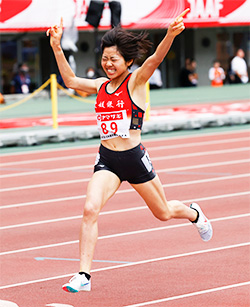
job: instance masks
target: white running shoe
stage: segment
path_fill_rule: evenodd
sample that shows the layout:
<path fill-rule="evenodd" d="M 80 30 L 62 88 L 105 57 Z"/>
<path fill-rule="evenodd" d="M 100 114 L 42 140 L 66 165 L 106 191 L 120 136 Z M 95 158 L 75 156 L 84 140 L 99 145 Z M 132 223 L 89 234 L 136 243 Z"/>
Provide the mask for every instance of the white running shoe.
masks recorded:
<path fill-rule="evenodd" d="M 82 275 L 78 273 L 72 277 L 69 281 L 69 282 L 63 285 L 62 288 L 64 291 L 72 293 L 76 293 L 80 291 L 90 291 L 91 289 L 91 281 L 87 279 L 85 275 L 84 274 Z"/>
<path fill-rule="evenodd" d="M 195 210 L 198 212 L 199 216 L 198 221 L 195 223 L 193 223 L 196 227 L 203 241 L 208 241 L 212 238 L 213 232 L 213 230 L 211 224 L 204 214 L 203 213 L 201 209 L 197 203 L 192 203 L 190 206 L 190 208 Z"/>

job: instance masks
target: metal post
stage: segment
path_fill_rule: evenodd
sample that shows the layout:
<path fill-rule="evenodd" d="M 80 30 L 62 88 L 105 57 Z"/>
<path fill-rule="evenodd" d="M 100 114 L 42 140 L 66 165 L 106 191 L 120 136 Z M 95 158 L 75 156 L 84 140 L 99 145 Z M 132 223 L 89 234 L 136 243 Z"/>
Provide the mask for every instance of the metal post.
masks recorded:
<path fill-rule="evenodd" d="M 52 110 L 53 128 L 53 129 L 57 129 L 58 127 L 58 108 L 57 91 L 57 81 L 56 74 L 52 74 L 50 75 L 51 81 L 51 94 Z"/>

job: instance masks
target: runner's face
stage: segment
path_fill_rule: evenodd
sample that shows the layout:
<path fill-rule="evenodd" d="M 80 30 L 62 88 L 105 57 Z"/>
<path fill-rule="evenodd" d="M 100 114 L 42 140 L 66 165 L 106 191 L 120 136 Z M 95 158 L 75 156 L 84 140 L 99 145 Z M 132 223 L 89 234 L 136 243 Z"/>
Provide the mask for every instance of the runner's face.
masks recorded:
<path fill-rule="evenodd" d="M 110 47 L 106 47 L 103 52 L 101 63 L 103 69 L 108 77 L 108 78 L 113 79 L 120 76 L 122 74 L 128 69 L 128 66 L 124 59 L 117 49 L 117 47 L 116 46 L 112 46 Z"/>

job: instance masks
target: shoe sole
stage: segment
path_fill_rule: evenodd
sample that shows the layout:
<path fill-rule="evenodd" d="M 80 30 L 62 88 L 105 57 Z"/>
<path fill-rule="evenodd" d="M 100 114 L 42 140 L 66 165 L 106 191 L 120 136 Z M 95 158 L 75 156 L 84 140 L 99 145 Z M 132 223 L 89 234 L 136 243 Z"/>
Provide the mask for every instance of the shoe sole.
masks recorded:
<path fill-rule="evenodd" d="M 62 288 L 64 291 L 71 293 L 75 293 L 79 292 L 79 291 L 69 286 L 66 286 Z"/>
<path fill-rule="evenodd" d="M 91 291 L 90 285 L 88 283 L 84 289 L 81 288 L 80 290 L 75 290 L 77 289 L 70 287 L 72 286 L 67 285 L 63 286 L 62 289 L 67 292 L 72 293 L 76 293 L 80 291 Z"/>

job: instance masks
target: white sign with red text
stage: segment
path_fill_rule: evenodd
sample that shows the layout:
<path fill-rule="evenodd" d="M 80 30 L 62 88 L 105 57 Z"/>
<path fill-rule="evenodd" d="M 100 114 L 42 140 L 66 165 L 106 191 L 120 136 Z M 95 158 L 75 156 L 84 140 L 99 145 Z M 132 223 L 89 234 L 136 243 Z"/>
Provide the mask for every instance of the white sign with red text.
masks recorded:
<path fill-rule="evenodd" d="M 242 25 L 250 25 L 250 0 L 180 0 L 176 1 L 160 0 L 148 1 L 150 0 L 120 0 L 122 11 L 121 22 L 123 27 L 136 29 L 147 28 L 166 28 L 172 20 L 186 8 L 190 8 L 190 12 L 186 15 L 185 19 L 187 27 L 211 26 L 218 26 L 221 24 L 229 26 L 233 24 Z M 59 23 L 62 16 L 64 20 L 65 27 L 72 25 L 72 18 L 74 18 L 74 23 L 77 28 L 83 30 L 93 28 L 85 21 L 90 1 L 90 0 L 12 0 L 0 0 L 0 30 L 5 31 L 42 31 L 55 24 Z M 105 4 L 100 24 L 100 29 L 106 29 L 110 27 L 110 18 L 111 14 L 107 0 L 103 0 Z"/>

